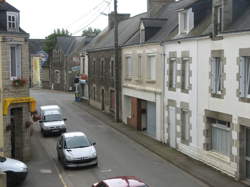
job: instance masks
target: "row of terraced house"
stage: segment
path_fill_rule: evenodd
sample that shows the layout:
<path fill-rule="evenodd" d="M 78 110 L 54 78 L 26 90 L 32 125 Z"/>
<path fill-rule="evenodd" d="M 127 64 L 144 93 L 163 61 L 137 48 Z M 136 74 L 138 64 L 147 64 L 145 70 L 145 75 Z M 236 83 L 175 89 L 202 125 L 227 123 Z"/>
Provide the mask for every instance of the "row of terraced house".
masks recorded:
<path fill-rule="evenodd" d="M 88 101 L 91 105 L 115 117 L 116 107 L 119 107 L 119 117 L 122 122 L 171 147 L 191 157 L 207 164 L 237 179 L 250 180 L 250 115 L 250 60 L 250 0 L 147 0 L 147 12 L 132 17 L 128 14 L 118 14 L 118 34 L 119 38 L 118 61 L 115 61 L 114 38 L 114 13 L 110 13 L 108 17 L 108 26 L 98 35 L 78 51 L 79 80 L 78 85 L 81 98 Z M 50 77 L 59 76 L 54 69 Z M 60 79 L 56 78 L 57 82 L 60 86 Z M 56 84 L 52 83 L 54 90 Z M 118 81 L 118 86 L 114 84 Z"/>

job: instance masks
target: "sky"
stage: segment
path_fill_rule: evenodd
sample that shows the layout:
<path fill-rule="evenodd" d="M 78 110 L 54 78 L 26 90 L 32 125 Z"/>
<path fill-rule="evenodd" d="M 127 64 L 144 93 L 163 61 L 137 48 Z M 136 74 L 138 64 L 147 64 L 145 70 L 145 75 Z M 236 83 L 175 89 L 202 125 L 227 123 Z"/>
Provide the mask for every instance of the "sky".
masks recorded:
<path fill-rule="evenodd" d="M 16 8 L 20 11 L 20 20 L 21 28 L 30 34 L 30 38 L 35 39 L 44 38 L 50 34 L 53 33 L 54 29 L 61 28 L 67 29 L 73 35 L 81 35 L 82 30 L 86 29 L 89 27 L 103 29 L 107 26 L 108 22 L 107 14 L 114 10 L 113 0 L 5 0 L 10 4 Z M 147 0 L 118 0 L 118 13 L 129 13 L 133 16 L 141 13 L 146 11 L 147 7 Z"/>

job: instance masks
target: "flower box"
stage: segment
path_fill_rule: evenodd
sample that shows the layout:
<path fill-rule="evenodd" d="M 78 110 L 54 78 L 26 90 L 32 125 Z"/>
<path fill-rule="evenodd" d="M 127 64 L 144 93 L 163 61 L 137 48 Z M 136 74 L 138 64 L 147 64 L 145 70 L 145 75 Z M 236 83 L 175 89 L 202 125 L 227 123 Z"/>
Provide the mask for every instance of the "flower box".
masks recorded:
<path fill-rule="evenodd" d="M 16 79 L 12 81 L 12 85 L 15 87 L 22 87 L 26 85 L 27 83 L 28 82 L 24 79 Z"/>

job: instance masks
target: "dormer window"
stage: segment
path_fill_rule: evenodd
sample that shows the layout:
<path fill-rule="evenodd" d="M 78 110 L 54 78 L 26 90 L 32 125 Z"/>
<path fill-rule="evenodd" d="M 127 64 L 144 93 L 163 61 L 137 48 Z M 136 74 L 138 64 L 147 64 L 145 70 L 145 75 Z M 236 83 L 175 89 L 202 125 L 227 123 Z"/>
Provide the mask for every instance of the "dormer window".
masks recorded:
<path fill-rule="evenodd" d="M 191 8 L 187 10 L 181 10 L 179 13 L 179 34 L 187 34 L 193 29 L 194 25 L 194 15 Z"/>
<path fill-rule="evenodd" d="M 144 43 L 145 41 L 145 28 L 143 24 L 144 23 L 141 23 L 140 30 L 140 43 Z"/>
<path fill-rule="evenodd" d="M 19 26 L 18 13 L 12 12 L 8 12 L 7 15 L 7 27 L 8 31 L 18 31 Z"/>
<path fill-rule="evenodd" d="M 220 33 L 222 30 L 222 6 L 219 6 L 215 8 L 216 12 L 216 34 Z"/>

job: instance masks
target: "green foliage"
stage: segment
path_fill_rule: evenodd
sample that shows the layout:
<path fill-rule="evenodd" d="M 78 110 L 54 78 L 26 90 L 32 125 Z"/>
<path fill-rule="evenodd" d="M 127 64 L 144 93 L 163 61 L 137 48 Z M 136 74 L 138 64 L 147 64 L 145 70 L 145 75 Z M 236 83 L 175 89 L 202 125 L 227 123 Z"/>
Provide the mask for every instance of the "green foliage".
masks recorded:
<path fill-rule="evenodd" d="M 94 28 L 94 29 L 90 27 L 88 29 L 84 30 L 83 29 L 82 36 L 93 37 L 97 35 L 102 31 L 99 29 Z"/>
<path fill-rule="evenodd" d="M 56 38 L 60 36 L 71 36 L 71 35 L 68 30 L 63 29 L 59 30 L 61 29 L 55 29 L 57 30 L 53 30 L 55 31 L 44 39 L 46 39 L 45 44 L 43 50 L 49 54 L 52 51 L 56 44 Z"/>

